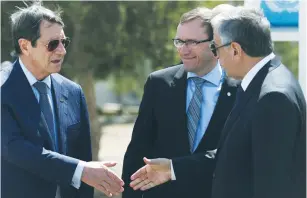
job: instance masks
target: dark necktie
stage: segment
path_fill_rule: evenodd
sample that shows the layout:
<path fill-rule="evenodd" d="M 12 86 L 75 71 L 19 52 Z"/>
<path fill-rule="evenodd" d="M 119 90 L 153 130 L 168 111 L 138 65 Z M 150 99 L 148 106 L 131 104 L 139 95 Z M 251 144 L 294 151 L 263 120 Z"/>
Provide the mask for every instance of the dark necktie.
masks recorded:
<path fill-rule="evenodd" d="M 197 77 L 192 77 L 191 79 L 194 81 L 195 85 L 195 90 L 192 97 L 191 101 L 188 108 L 187 116 L 188 120 L 187 121 L 187 125 L 189 136 L 190 150 L 192 154 L 194 150 L 194 143 L 200 118 L 201 107 L 202 99 L 203 101 L 202 92 L 202 86 L 205 81 L 204 79 Z"/>
<path fill-rule="evenodd" d="M 49 101 L 47 93 L 47 89 L 48 89 L 47 85 L 43 82 L 37 81 L 33 86 L 37 89 L 40 95 L 39 102 L 39 104 L 45 118 L 46 122 L 48 126 L 49 131 L 54 143 L 54 145 L 57 151 L 57 149 L 56 138 L 54 126 L 54 122 L 53 115 L 50 102 Z"/>
<path fill-rule="evenodd" d="M 240 84 L 237 90 L 235 104 L 234 106 L 236 106 L 240 103 L 240 99 L 241 100 L 244 93 L 244 91 L 241 85 Z"/>

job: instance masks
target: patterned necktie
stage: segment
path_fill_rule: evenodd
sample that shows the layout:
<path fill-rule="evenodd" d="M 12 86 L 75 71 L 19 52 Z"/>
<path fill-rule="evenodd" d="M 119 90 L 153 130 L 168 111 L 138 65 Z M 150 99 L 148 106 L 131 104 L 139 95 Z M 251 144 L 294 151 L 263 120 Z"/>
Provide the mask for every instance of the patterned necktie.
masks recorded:
<path fill-rule="evenodd" d="M 44 82 L 37 81 L 33 86 L 37 89 L 40 95 L 39 104 L 45 118 L 49 130 L 51 134 L 50 134 L 55 144 L 56 150 L 57 150 L 56 142 L 56 138 L 55 134 L 54 125 L 53 113 L 52 112 L 51 105 L 48 98 L 47 91 L 48 87 L 47 86 Z"/>
<path fill-rule="evenodd" d="M 205 81 L 204 79 L 197 77 L 193 77 L 190 79 L 192 79 L 195 85 L 195 90 L 188 108 L 187 116 L 188 120 L 187 121 L 187 125 L 189 136 L 190 150 L 192 154 L 193 152 L 193 147 L 199 122 L 200 118 L 201 107 L 202 99 L 202 90 L 201 88 L 203 84 Z"/>

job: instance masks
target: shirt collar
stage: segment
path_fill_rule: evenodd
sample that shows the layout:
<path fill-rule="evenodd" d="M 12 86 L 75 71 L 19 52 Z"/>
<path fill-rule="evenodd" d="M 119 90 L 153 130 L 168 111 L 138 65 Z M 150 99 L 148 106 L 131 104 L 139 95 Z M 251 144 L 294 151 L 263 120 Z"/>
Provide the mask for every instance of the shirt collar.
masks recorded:
<path fill-rule="evenodd" d="M 217 86 L 219 86 L 220 81 L 222 77 L 223 73 L 222 67 L 220 66 L 219 61 L 216 66 L 208 73 L 205 75 L 201 77 L 199 78 L 201 78 Z M 194 73 L 190 72 L 188 72 L 187 77 L 189 79 L 191 77 L 200 77 L 198 76 Z"/>
<path fill-rule="evenodd" d="M 26 67 L 22 62 L 20 58 L 19 57 L 19 62 L 22 69 L 26 76 L 26 77 L 28 80 L 31 86 L 38 81 L 35 77 Z M 50 75 L 48 76 L 43 80 L 41 81 L 45 83 L 46 83 L 50 90 L 51 86 L 51 79 Z"/>
<path fill-rule="evenodd" d="M 272 53 L 264 58 L 255 65 L 244 77 L 241 83 L 242 88 L 245 92 L 250 83 L 259 71 L 262 68 L 271 60 L 275 57 L 275 55 L 272 51 Z"/>

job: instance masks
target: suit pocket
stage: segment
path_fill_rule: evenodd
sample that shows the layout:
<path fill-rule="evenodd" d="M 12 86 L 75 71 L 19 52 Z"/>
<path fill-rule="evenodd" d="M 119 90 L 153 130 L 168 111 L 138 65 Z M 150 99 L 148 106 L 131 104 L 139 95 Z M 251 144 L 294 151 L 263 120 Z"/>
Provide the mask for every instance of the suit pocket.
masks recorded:
<path fill-rule="evenodd" d="M 77 123 L 70 125 L 67 127 L 67 130 L 71 130 L 80 129 L 81 125 L 81 122 L 77 122 Z"/>
<path fill-rule="evenodd" d="M 73 140 L 77 138 L 81 130 L 81 122 L 78 122 L 74 124 L 67 127 L 67 137 L 69 140 Z"/>

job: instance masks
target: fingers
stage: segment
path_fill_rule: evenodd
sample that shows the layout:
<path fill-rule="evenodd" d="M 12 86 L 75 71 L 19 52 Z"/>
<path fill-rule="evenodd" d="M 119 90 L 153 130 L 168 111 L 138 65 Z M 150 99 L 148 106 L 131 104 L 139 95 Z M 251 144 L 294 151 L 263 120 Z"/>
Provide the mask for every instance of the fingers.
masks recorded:
<path fill-rule="evenodd" d="M 144 180 L 140 182 L 132 188 L 135 190 L 137 190 L 145 186 L 150 183 L 152 182 L 148 179 L 147 179 L 145 180 Z"/>
<path fill-rule="evenodd" d="M 112 171 L 108 170 L 106 170 L 106 177 L 103 178 L 104 182 L 106 182 L 108 184 L 106 189 L 113 194 L 116 195 L 124 191 L 123 186 L 122 188 L 123 181 L 116 176 Z M 116 178 L 116 182 L 115 180 Z"/>
<path fill-rule="evenodd" d="M 114 167 L 117 163 L 118 162 L 113 162 L 109 161 L 111 162 L 107 161 L 102 163 L 104 164 L 102 165 L 105 165 L 107 167 Z"/>
<path fill-rule="evenodd" d="M 146 166 L 144 166 L 138 170 L 131 176 L 131 180 L 136 180 L 134 179 L 140 178 L 143 176 L 141 175 L 146 175 L 147 170 L 146 172 Z"/>
<path fill-rule="evenodd" d="M 142 191 L 144 191 L 152 188 L 156 186 L 155 185 L 153 182 L 150 182 L 139 189 Z"/>
<path fill-rule="evenodd" d="M 124 185 L 124 181 L 113 172 L 114 171 L 108 170 L 107 173 L 108 177 L 110 177 L 114 182 L 120 184 L 118 185 L 122 186 Z"/>
<path fill-rule="evenodd" d="M 94 187 L 98 190 L 104 193 L 108 196 L 117 195 L 125 190 L 123 188 L 124 183 L 117 175 L 110 170 L 107 166 L 112 166 L 116 164 L 117 163 L 111 162 L 87 162 L 84 167 L 82 174 L 82 178 L 81 176 L 82 181 L 89 185 Z"/>
<path fill-rule="evenodd" d="M 98 190 L 102 192 L 109 197 L 112 197 L 112 193 L 111 193 L 102 185 L 98 184 L 98 185 L 93 186 Z"/>
<path fill-rule="evenodd" d="M 141 178 L 138 178 L 134 180 L 130 183 L 130 185 L 133 189 L 137 184 L 138 184 L 143 181 Z"/>

